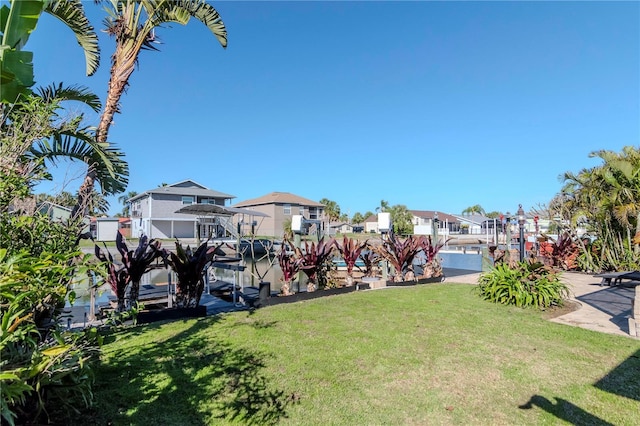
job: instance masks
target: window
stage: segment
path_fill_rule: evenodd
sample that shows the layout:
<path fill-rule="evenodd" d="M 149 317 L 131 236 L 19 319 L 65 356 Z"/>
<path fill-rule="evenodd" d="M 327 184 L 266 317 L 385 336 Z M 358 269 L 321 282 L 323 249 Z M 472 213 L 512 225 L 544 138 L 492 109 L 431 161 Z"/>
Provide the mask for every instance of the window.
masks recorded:
<path fill-rule="evenodd" d="M 291 205 L 289 204 L 284 204 L 283 207 L 283 214 L 286 215 L 291 215 Z"/>
<path fill-rule="evenodd" d="M 305 212 L 305 210 L 304 206 L 300 206 L 299 209 L 299 215 L 300 215 L 304 216 Z"/>
<path fill-rule="evenodd" d="M 201 202 L 203 204 L 208 204 L 215 205 L 217 204 L 215 199 L 210 199 L 204 198 L 206 199 L 202 199 Z"/>
<path fill-rule="evenodd" d="M 192 196 L 182 196 L 182 204 L 185 205 L 189 205 L 194 203 L 194 197 Z"/>

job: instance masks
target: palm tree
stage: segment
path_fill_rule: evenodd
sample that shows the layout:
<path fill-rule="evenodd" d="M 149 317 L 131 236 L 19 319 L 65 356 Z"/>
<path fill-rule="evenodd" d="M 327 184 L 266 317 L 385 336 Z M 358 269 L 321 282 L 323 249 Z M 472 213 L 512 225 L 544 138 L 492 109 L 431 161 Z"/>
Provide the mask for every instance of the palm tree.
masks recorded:
<path fill-rule="evenodd" d="M 485 211 L 482 206 L 481 206 L 477 204 L 472 206 L 468 207 L 462 211 L 463 216 L 464 215 L 469 215 L 478 214 L 485 215 Z"/>
<path fill-rule="evenodd" d="M 0 169 L 7 175 L 21 175 L 33 182 L 43 179 L 48 179 L 47 165 L 56 163 L 57 159 L 64 158 L 81 161 L 92 167 L 104 193 L 114 193 L 122 191 L 127 185 L 128 168 L 122 153 L 111 147 L 96 143 L 91 129 L 82 125 L 83 118 L 82 114 L 66 118 L 60 114 L 62 102 L 70 100 L 78 101 L 97 111 L 101 107 L 97 97 L 85 89 L 77 87 L 64 87 L 60 84 L 39 89 L 39 93 L 24 96 L 15 105 L 4 104 L 0 118 L 0 135 L 2 139 L 0 146 Z"/>
<path fill-rule="evenodd" d="M 98 37 L 85 14 L 81 0 L 56 0 L 36 1 L 10 0 L 10 6 L 2 6 L 3 25 L 1 45 L 6 48 L 0 49 L 0 67 L 2 71 L 0 83 L 0 102 L 14 104 L 20 95 L 28 95 L 34 83 L 32 53 L 23 50 L 31 32 L 35 29 L 41 13 L 45 12 L 61 20 L 67 27 L 73 31 L 78 42 L 84 51 L 86 62 L 86 75 L 92 75 L 97 69 L 99 65 L 99 52 Z"/>
<path fill-rule="evenodd" d="M 107 4 L 105 8 L 109 16 L 105 20 L 107 33 L 115 38 L 116 48 L 111 58 L 112 62 L 106 102 L 96 133 L 96 140 L 100 143 L 106 143 L 115 112 L 119 112 L 119 101 L 129 83 L 129 79 L 138 64 L 138 59 L 141 49 L 158 50 L 152 45 L 156 42 L 155 29 L 167 23 L 177 23 L 185 26 L 193 16 L 208 27 L 223 47 L 227 47 L 227 35 L 226 28 L 216 9 L 204 0 L 173 0 L 151 1 L 127 0 L 102 0 Z M 95 179 L 90 169 L 79 192 L 78 204 L 83 206 L 83 199 L 92 192 Z"/>
<path fill-rule="evenodd" d="M 128 202 L 128 200 L 138 195 L 138 192 L 134 191 L 130 191 L 123 195 L 119 197 L 118 196 L 118 201 L 123 205 L 122 216 L 125 217 L 129 217 L 130 213 L 130 205 Z"/>
<path fill-rule="evenodd" d="M 319 201 L 319 203 L 324 205 L 324 211 L 325 215 L 329 218 L 329 221 L 333 222 L 339 220 L 341 214 L 339 205 L 334 201 L 330 200 L 326 198 L 324 198 Z"/>

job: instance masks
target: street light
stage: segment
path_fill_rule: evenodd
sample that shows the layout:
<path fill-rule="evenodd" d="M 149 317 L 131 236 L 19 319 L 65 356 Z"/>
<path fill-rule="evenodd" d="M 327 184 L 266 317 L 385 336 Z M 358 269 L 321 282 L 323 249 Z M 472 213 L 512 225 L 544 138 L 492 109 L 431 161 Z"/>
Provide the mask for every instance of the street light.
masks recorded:
<path fill-rule="evenodd" d="M 434 245 L 438 244 L 438 233 L 439 221 L 438 214 L 439 213 L 435 212 L 432 221 L 433 241 Z"/>
<path fill-rule="evenodd" d="M 524 211 L 521 204 L 519 204 L 519 208 L 517 212 L 518 217 L 519 233 L 519 241 L 520 259 L 521 263 L 524 259 L 524 227 L 526 220 Z"/>

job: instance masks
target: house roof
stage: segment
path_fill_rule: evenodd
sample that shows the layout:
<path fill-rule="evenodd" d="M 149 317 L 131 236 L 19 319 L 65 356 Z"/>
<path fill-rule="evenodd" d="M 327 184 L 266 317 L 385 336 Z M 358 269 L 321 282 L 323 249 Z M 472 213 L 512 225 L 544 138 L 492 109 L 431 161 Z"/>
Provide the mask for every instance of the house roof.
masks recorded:
<path fill-rule="evenodd" d="M 408 210 L 413 216 L 418 217 L 425 219 L 432 219 L 437 212 L 438 218 L 442 223 L 442 221 L 455 222 L 459 222 L 459 220 L 456 216 L 444 213 L 439 211 L 423 210 Z M 377 222 L 377 214 L 374 214 L 366 218 L 364 222 Z"/>
<path fill-rule="evenodd" d="M 70 214 L 72 211 L 72 209 L 58 204 L 50 201 L 44 201 L 40 203 L 39 203 L 37 207 L 38 212 L 39 211 L 44 211 L 48 210 L 52 208 L 56 208 L 61 210 L 68 211 Z"/>
<path fill-rule="evenodd" d="M 206 197 L 230 199 L 236 198 L 235 196 L 206 188 L 194 181 L 190 180 L 186 180 L 171 185 L 163 186 L 148 190 L 129 199 L 129 202 L 142 198 L 151 194 L 163 194 Z"/>
<path fill-rule="evenodd" d="M 437 212 L 439 221 L 441 222 L 445 221 L 450 222 L 459 222 L 459 218 L 453 215 L 448 214 L 440 211 L 422 210 L 408 210 L 414 216 L 426 219 L 432 219 Z"/>
<path fill-rule="evenodd" d="M 324 207 L 323 204 L 310 200 L 288 192 L 273 192 L 257 198 L 242 201 L 234 205 L 234 207 L 244 207 L 261 205 L 272 204 L 287 204 L 308 206 L 315 207 Z"/>

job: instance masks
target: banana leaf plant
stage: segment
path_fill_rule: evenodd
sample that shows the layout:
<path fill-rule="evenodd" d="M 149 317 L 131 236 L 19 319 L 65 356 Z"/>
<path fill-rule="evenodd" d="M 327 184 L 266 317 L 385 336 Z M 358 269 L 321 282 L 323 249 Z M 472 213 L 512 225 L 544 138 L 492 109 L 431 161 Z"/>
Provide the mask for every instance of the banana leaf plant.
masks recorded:
<path fill-rule="evenodd" d="M 175 252 L 170 252 L 167 258 L 167 262 L 171 268 L 176 274 L 178 279 L 176 285 L 176 306 L 180 308 L 185 307 L 193 308 L 198 306 L 204 289 L 204 276 L 206 266 L 213 260 L 216 254 L 225 254 L 220 249 L 222 244 L 209 247 L 207 242 L 202 243 L 196 250 L 192 250 L 190 246 L 184 248 L 180 242 L 176 241 L 176 248 Z"/>
<path fill-rule="evenodd" d="M 322 237 L 316 245 L 313 241 L 310 245 L 306 240 L 304 254 L 300 249 L 296 249 L 296 253 L 302 261 L 300 269 L 308 276 L 307 291 L 314 291 L 318 288 L 325 288 L 327 281 L 327 274 L 330 268 L 328 264 L 332 259 L 334 247 L 337 245 L 335 238 L 331 238 L 327 243 Z"/>
<path fill-rule="evenodd" d="M 131 282 L 130 297 L 130 303 L 132 307 L 136 306 L 138 302 L 140 281 L 143 275 L 153 269 L 153 263 L 160 259 L 166 262 L 167 255 L 167 251 L 161 248 L 161 241 L 154 239 L 149 240 L 147 236 L 143 235 L 139 240 L 138 247 L 134 250 L 129 250 L 121 233 L 118 232 L 116 238 L 116 247 L 122 257 L 122 261 Z"/>
<path fill-rule="evenodd" d="M 288 240 L 284 239 L 282 243 L 281 248 L 277 255 L 278 261 L 283 274 L 281 292 L 282 295 L 288 295 L 292 294 L 291 289 L 291 284 L 295 276 L 300 270 L 302 259 L 297 257 L 292 245 Z"/>
<path fill-rule="evenodd" d="M 395 282 L 400 282 L 405 281 L 405 278 L 414 277 L 413 272 L 413 267 L 412 263 L 414 258 L 422 248 L 421 245 L 420 237 L 412 235 L 403 240 L 391 231 L 387 239 L 383 240 L 382 245 L 376 247 L 376 250 L 381 257 L 389 262 L 395 271 L 393 278 Z"/>
<path fill-rule="evenodd" d="M 126 269 L 122 264 L 119 268 L 115 263 L 113 257 L 105 246 L 106 256 L 102 251 L 98 245 L 95 245 L 95 256 L 107 267 L 107 281 L 117 298 L 117 308 L 116 312 L 122 312 L 125 307 L 126 286 L 130 283 L 130 278 Z"/>
<path fill-rule="evenodd" d="M 346 280 L 347 286 L 353 285 L 353 270 L 358 259 L 359 259 L 362 252 L 367 246 L 367 239 L 363 242 L 358 242 L 358 240 L 349 238 L 344 236 L 342 245 L 337 245 L 339 251 L 345 263 L 347 270 L 347 275 Z"/>

